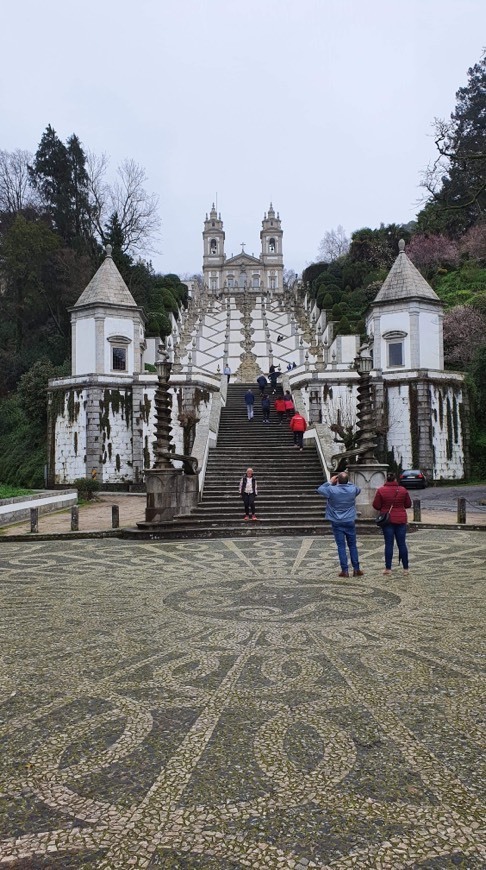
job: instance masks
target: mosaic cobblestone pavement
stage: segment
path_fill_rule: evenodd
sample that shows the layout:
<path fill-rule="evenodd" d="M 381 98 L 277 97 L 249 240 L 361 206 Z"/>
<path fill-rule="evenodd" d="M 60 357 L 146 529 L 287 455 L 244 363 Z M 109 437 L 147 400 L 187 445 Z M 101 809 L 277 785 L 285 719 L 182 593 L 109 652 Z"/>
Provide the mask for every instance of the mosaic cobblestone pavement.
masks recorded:
<path fill-rule="evenodd" d="M 5 544 L 0 551 L 0 864 L 28 870 L 63 868 L 176 868 L 210 870 L 286 868 L 485 868 L 484 793 L 484 682 L 481 669 L 486 538 L 481 532 L 437 530 L 409 535 L 413 571 L 382 576 L 382 538 L 363 538 L 360 549 L 366 577 L 339 581 L 334 545 L 328 536 L 315 538 L 136 543 L 115 540 Z"/>

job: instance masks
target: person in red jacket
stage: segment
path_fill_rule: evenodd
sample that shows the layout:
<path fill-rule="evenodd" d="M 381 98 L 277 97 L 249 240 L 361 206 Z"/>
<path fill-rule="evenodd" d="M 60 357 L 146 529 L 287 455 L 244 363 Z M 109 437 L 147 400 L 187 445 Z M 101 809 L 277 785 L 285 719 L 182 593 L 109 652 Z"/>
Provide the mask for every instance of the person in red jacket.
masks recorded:
<path fill-rule="evenodd" d="M 285 415 L 286 410 L 285 403 L 283 396 L 278 396 L 275 400 L 274 404 L 279 420 L 280 424 L 281 424 Z"/>
<path fill-rule="evenodd" d="M 294 446 L 298 447 L 302 452 L 303 448 L 303 435 L 307 428 L 307 424 L 305 418 L 301 415 L 296 412 L 290 421 L 290 428 L 293 432 L 294 436 Z"/>
<path fill-rule="evenodd" d="M 405 575 L 408 574 L 409 565 L 406 541 L 407 517 L 406 509 L 412 505 L 408 490 L 399 484 L 394 473 L 388 472 L 386 483 L 377 490 L 373 501 L 373 508 L 382 514 L 390 511 L 389 522 L 382 526 L 385 544 L 385 569 L 383 573 L 387 575 L 391 574 L 394 545 L 395 539 L 397 544 L 399 556 L 399 563 L 401 560 Z"/>

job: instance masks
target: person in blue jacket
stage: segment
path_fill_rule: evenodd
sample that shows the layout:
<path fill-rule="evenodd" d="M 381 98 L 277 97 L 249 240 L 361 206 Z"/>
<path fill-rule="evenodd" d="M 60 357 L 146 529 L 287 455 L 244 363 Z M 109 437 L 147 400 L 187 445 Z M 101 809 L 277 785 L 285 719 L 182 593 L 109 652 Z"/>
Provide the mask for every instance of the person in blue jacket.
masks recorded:
<path fill-rule="evenodd" d="M 360 488 L 350 482 L 346 472 L 342 472 L 334 476 L 327 482 L 318 487 L 317 492 L 327 500 L 325 518 L 330 520 L 337 547 L 341 570 L 338 577 L 349 577 L 347 551 L 346 544 L 349 549 L 350 558 L 353 569 L 353 576 L 362 576 L 364 572 L 360 568 L 356 537 L 356 528 L 355 524 L 356 516 L 356 496 L 361 492 Z"/>
<path fill-rule="evenodd" d="M 248 389 L 245 394 L 244 398 L 247 410 L 248 421 L 252 419 L 254 415 L 254 407 L 255 398 L 254 394 L 251 389 Z"/>

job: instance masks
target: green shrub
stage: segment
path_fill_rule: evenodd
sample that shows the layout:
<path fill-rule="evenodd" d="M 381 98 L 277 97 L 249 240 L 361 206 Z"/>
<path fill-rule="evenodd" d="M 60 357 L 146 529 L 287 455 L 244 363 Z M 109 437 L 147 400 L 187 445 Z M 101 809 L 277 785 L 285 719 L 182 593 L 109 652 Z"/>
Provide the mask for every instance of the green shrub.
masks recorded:
<path fill-rule="evenodd" d="M 91 500 L 100 489 L 100 482 L 95 478 L 78 478 L 74 481 L 74 485 L 78 492 L 78 498 L 85 500 Z"/>

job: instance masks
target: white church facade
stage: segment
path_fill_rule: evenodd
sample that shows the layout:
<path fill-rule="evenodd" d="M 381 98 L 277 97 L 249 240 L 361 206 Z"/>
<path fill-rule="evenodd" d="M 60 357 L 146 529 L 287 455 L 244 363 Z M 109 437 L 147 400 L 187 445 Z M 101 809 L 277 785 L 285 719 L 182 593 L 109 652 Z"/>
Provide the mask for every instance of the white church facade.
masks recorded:
<path fill-rule="evenodd" d="M 217 212 L 214 203 L 204 222 L 203 239 L 203 278 L 204 284 L 211 294 L 224 293 L 238 293 L 247 289 L 252 291 L 283 293 L 283 255 L 282 246 L 283 234 L 280 217 L 271 204 L 264 216 L 260 233 L 261 251 L 259 256 L 251 255 L 244 251 L 244 242 L 241 253 L 227 257 L 225 250 L 225 234 L 221 217 Z"/>
<path fill-rule="evenodd" d="M 252 383 L 273 364 L 281 369 L 284 386 L 292 390 L 295 404 L 311 423 L 309 437 L 316 437 L 326 464 L 344 448 L 330 428 L 337 421 L 355 428 L 359 377 L 355 364 L 361 341 L 358 335 L 335 335 L 330 313 L 320 309 L 301 285 L 283 286 L 282 222 L 271 205 L 262 222 L 262 250 L 258 259 L 243 252 L 235 257 L 225 257 L 223 224 L 213 206 L 203 225 L 203 291 L 173 323 L 169 342 L 173 359 L 171 378 L 173 447 L 176 453 L 197 455 L 200 466 L 199 486 L 202 492 L 208 452 L 217 444 L 219 412 L 226 396 L 226 378 L 221 374 L 228 363 L 235 379 Z M 145 369 L 145 363 L 152 360 L 145 337 L 145 314 L 135 303 L 108 250 L 106 258 L 71 310 L 72 336 L 72 376 L 49 382 L 49 436 L 48 481 L 51 486 L 71 484 L 76 478 L 95 476 L 106 486 L 143 486 L 145 470 L 152 466 L 155 431 L 154 396 L 158 377 Z M 462 374 L 443 370 L 442 303 L 406 255 L 402 242 L 398 256 L 367 314 L 366 327 L 372 346 L 374 411 L 380 433 L 381 452 L 394 467 L 422 467 L 434 479 L 462 479 L 467 473 L 467 398 Z"/>

